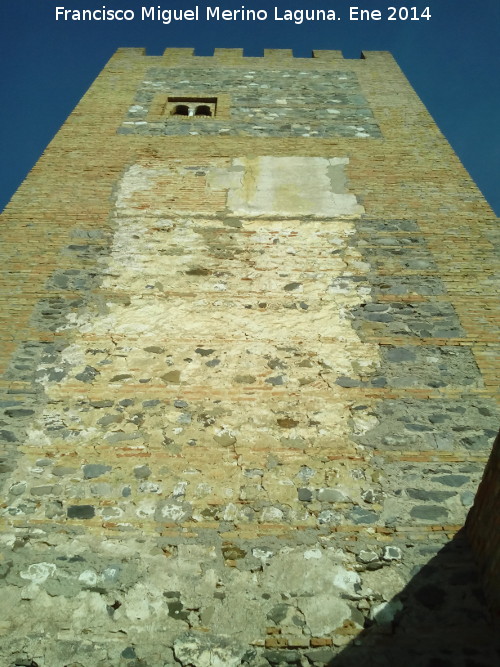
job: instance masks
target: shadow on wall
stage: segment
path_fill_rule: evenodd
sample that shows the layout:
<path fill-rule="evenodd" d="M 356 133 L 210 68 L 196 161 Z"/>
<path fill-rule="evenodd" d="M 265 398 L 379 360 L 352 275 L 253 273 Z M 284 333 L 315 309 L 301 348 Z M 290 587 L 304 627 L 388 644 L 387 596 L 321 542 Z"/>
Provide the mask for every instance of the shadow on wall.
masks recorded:
<path fill-rule="evenodd" d="M 328 667 L 494 667 L 500 664 L 500 640 L 493 627 L 492 617 L 487 607 L 480 582 L 479 571 L 474 561 L 472 551 L 462 530 L 455 538 L 443 547 L 434 558 L 421 568 L 406 587 L 387 604 L 370 626 L 366 628 L 334 658 L 327 663 Z"/>

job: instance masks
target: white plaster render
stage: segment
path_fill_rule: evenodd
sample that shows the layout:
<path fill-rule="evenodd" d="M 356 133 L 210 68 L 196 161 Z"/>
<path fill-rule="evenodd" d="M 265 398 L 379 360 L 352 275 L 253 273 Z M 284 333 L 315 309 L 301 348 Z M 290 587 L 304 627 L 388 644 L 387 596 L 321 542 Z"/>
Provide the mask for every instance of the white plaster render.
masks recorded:
<path fill-rule="evenodd" d="M 231 173 L 228 192 L 228 208 L 237 215 L 274 215 L 286 217 L 301 215 L 310 215 L 322 217 L 349 216 L 357 217 L 365 212 L 363 207 L 359 205 L 355 196 L 346 192 L 344 169 L 349 162 L 348 158 L 288 157 L 261 156 L 235 159 L 233 163 L 234 167 L 242 167 L 241 171 Z M 212 186 L 219 186 L 219 178 Z"/>
<path fill-rule="evenodd" d="M 156 211 L 160 205 L 159 182 L 175 173 L 189 179 L 193 174 L 183 166 L 133 166 L 124 174 L 117 191 L 117 226 L 102 288 L 109 292 L 128 292 L 128 302 L 109 301 L 107 315 L 88 314 L 73 323 L 84 338 L 116 337 L 128 353 L 110 357 L 110 364 L 101 368 L 95 383 L 108 382 L 118 373 L 128 372 L 134 375 L 143 368 L 159 382 L 166 369 L 164 357 L 158 361 L 158 369 L 143 348 L 160 342 L 186 351 L 183 356 L 193 357 L 192 348 L 198 345 L 215 346 L 222 363 L 210 371 L 198 357 L 180 371 L 173 385 L 187 387 L 227 387 L 234 384 L 234 377 L 249 377 L 243 384 L 266 387 L 267 360 L 276 354 L 276 346 L 296 343 L 310 356 L 312 368 L 279 371 L 284 385 L 295 392 L 303 386 L 301 400 L 277 399 L 275 406 L 321 413 L 322 429 L 317 433 L 319 441 L 347 440 L 349 412 L 334 379 L 342 375 L 354 375 L 379 365 L 375 346 L 362 344 L 343 313 L 363 300 L 354 290 L 343 295 L 330 292 L 331 284 L 339 274 L 349 271 L 349 261 L 357 261 L 356 254 L 347 250 L 343 260 L 330 252 L 342 246 L 353 232 L 352 222 L 344 218 L 303 222 L 296 220 L 245 220 L 244 233 L 218 233 L 211 218 L 171 217 L 170 204 L 166 204 L 157 218 L 150 211 L 140 217 L 136 211 L 152 201 Z M 325 170 L 344 167 L 348 159 L 293 158 L 284 172 L 289 183 L 297 176 L 296 190 L 305 170 L 314 176 L 316 198 L 324 203 L 323 213 L 331 209 L 331 181 Z M 255 411 L 231 415 L 225 429 L 248 442 L 273 442 L 268 433 L 270 406 L 262 405 Z M 242 178 L 251 167 L 240 160 L 239 171 L 229 172 L 216 165 L 214 173 L 207 167 L 209 185 L 214 174 Z M 79 360 L 75 373 L 85 365 L 77 350 L 77 340 L 64 360 Z M 283 301 L 301 301 L 308 309 L 283 308 Z M 267 302 L 265 309 L 243 307 L 249 300 Z M 173 434 L 189 433 L 192 425 L 174 426 Z M 271 159 L 264 158 L 264 168 L 280 171 Z M 206 269 L 207 276 L 189 275 L 189 269 Z M 219 283 L 223 282 L 228 295 L 216 294 Z M 283 436 L 300 436 L 300 429 L 292 429 Z M 51 392 L 64 392 L 65 380 Z M 303 190 L 312 196 L 312 180 Z M 133 425 L 119 425 L 120 430 L 133 430 Z M 293 255 L 288 252 L 291 239 L 296 250 Z M 176 369 L 176 360 L 165 360 Z M 315 395 L 318 389 L 328 392 L 324 395 Z M 247 193 L 252 202 L 256 193 Z M 167 199 L 176 194 L 169 190 Z M 206 214 L 213 214 L 208 204 Z"/>

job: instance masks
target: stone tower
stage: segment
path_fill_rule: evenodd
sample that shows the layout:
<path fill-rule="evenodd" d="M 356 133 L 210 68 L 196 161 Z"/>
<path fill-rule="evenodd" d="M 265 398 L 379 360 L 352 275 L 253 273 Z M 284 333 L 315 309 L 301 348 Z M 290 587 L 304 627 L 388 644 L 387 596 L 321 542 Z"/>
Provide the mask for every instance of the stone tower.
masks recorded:
<path fill-rule="evenodd" d="M 2 664 L 38 667 L 139 665 L 200 667 L 430 664 L 497 664 L 487 613 L 482 603 L 472 562 L 460 533 L 498 428 L 498 307 L 494 282 L 494 215 L 388 52 L 367 52 L 358 60 L 344 60 L 338 51 L 316 51 L 310 59 L 294 58 L 289 50 L 269 50 L 260 58 L 244 57 L 239 49 L 217 49 L 212 57 L 196 57 L 190 49 L 167 49 L 163 56 L 146 56 L 142 49 L 121 49 L 112 57 L 3 213 L 5 285 L 2 354 L 3 519 L 0 641 Z M 482 553 L 488 554 L 488 535 L 474 524 Z"/>

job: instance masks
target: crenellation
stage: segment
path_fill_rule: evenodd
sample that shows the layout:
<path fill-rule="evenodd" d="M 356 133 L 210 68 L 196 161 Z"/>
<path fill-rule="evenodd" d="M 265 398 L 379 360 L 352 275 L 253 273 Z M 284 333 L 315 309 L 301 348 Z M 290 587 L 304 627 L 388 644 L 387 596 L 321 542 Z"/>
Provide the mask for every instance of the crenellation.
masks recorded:
<path fill-rule="evenodd" d="M 337 51 L 333 50 L 312 50 L 312 58 L 328 61 L 336 60 L 344 58 L 342 51 L 338 50 Z"/>
<path fill-rule="evenodd" d="M 264 49 L 264 58 L 272 59 L 274 60 L 281 61 L 281 60 L 285 61 L 289 59 L 294 57 L 292 49 Z"/>
<path fill-rule="evenodd" d="M 239 59 L 243 57 L 243 49 L 239 48 L 214 48 L 214 58 L 221 61 L 230 63 L 234 60 L 238 61 Z"/>

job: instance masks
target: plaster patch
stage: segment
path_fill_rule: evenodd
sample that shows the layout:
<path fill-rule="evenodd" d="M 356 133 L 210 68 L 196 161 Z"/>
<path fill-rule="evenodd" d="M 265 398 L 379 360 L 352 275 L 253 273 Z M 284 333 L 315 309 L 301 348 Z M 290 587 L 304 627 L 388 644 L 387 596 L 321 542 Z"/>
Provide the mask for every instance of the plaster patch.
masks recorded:
<path fill-rule="evenodd" d="M 26 571 L 20 571 L 20 577 L 29 580 L 35 584 L 43 584 L 48 578 L 54 574 L 57 568 L 53 563 L 40 562 L 31 564 Z"/>
<path fill-rule="evenodd" d="M 299 609 L 303 612 L 307 626 L 313 636 L 326 636 L 333 632 L 343 624 L 351 615 L 351 610 L 347 603 L 340 599 L 330 593 L 322 593 L 309 598 L 299 599 Z"/>
<path fill-rule="evenodd" d="M 278 215 L 284 217 L 302 215 L 312 215 L 322 217 L 348 216 L 359 217 L 365 210 L 359 205 L 355 196 L 346 192 L 344 168 L 349 158 L 287 157 L 262 156 L 235 159 L 232 164 L 245 168 L 236 184 L 231 183 L 228 190 L 228 208 L 236 215 Z"/>
<path fill-rule="evenodd" d="M 88 586 L 95 586 L 98 580 L 98 574 L 93 570 L 85 570 L 79 575 L 78 580 Z"/>

